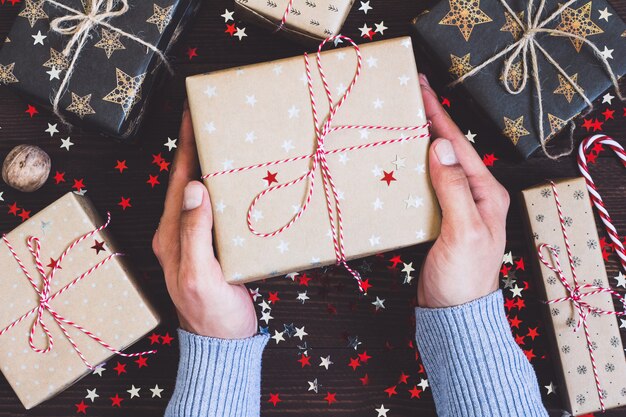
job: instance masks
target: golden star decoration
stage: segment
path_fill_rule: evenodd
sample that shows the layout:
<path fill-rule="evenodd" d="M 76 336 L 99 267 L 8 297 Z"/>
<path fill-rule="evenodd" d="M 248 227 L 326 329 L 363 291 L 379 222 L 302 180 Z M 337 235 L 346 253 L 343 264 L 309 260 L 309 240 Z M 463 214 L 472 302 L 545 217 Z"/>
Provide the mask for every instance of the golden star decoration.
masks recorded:
<path fill-rule="evenodd" d="M 101 40 L 97 42 L 94 46 L 100 48 L 104 50 L 107 56 L 107 58 L 111 58 L 113 52 L 117 50 L 122 50 L 126 48 L 119 39 L 120 39 L 121 34 L 113 31 L 110 31 L 106 29 L 102 29 L 101 36 Z"/>
<path fill-rule="evenodd" d="M 24 9 L 20 12 L 18 16 L 28 19 L 30 26 L 33 27 L 38 20 L 43 19 L 47 19 L 48 16 L 43 9 L 44 0 L 26 0 Z"/>
<path fill-rule="evenodd" d="M 146 20 L 146 22 L 154 24 L 157 26 L 159 33 L 163 33 L 166 26 L 170 23 L 171 17 L 171 11 L 173 6 L 165 7 L 161 7 L 156 4 L 153 5 L 154 14 L 150 18 Z"/>
<path fill-rule="evenodd" d="M 462 76 L 473 69 L 473 67 L 470 63 L 470 55 L 469 53 L 462 57 L 451 54 L 450 56 L 452 65 L 449 69 L 450 73 L 458 78 Z"/>
<path fill-rule="evenodd" d="M 512 64 L 508 74 L 508 80 L 509 84 L 515 89 L 519 87 L 524 77 L 522 63 L 523 62 L 519 61 L 513 64 Z M 504 74 L 501 74 L 499 79 L 502 81 L 504 80 Z"/>
<path fill-rule="evenodd" d="M 504 26 L 499 31 L 506 32 L 510 32 L 513 37 L 516 41 L 520 39 L 522 32 L 523 34 L 523 29 L 517 22 L 509 12 L 505 12 L 505 16 L 506 22 Z M 523 21 L 524 13 L 523 11 L 517 14 L 520 21 Z"/>
<path fill-rule="evenodd" d="M 439 23 L 441 25 L 457 26 L 465 40 L 469 41 L 473 28 L 477 25 L 490 22 L 493 20 L 480 9 L 480 0 L 449 0 L 450 10 Z"/>
<path fill-rule="evenodd" d="M 65 109 L 78 115 L 81 119 L 85 116 L 91 114 L 96 114 L 95 110 L 91 107 L 90 102 L 92 94 L 90 94 L 81 97 L 73 92 L 71 93 L 72 99 L 72 103 Z"/>
<path fill-rule="evenodd" d="M 502 133 L 506 136 L 516 145 L 521 137 L 531 134 L 524 126 L 524 116 L 520 116 L 518 119 L 514 120 L 504 117 L 505 128 Z"/>
<path fill-rule="evenodd" d="M 567 79 L 558 73 L 559 87 L 552 93 L 557 94 L 563 94 L 568 102 L 570 104 L 576 92 L 573 85 L 571 85 Z M 577 80 L 578 74 L 573 74 L 570 78 L 577 84 Z M 579 87 L 581 87 L 577 85 Z"/>
<path fill-rule="evenodd" d="M 15 63 L 12 63 L 5 66 L 0 64 L 0 84 L 3 84 L 16 83 L 20 81 L 15 77 L 15 75 L 13 74 Z"/>
<path fill-rule="evenodd" d="M 50 48 L 50 59 L 43 64 L 44 67 L 50 68 L 54 68 L 58 70 L 66 70 L 69 66 L 69 59 L 59 52 L 53 48 Z"/>
<path fill-rule="evenodd" d="M 559 132 L 567 123 L 567 121 L 559 118 L 550 113 L 548 113 L 548 118 L 550 126 L 551 131 L 550 135 L 553 135 Z"/>
<path fill-rule="evenodd" d="M 126 117 L 129 114 L 133 107 L 141 98 L 141 89 L 146 73 L 136 76 L 130 76 L 118 68 L 116 68 L 116 72 L 117 84 L 116 88 L 103 98 L 104 101 L 115 103 L 121 105 Z"/>
<path fill-rule="evenodd" d="M 598 34 L 603 33 L 603 30 L 593 22 L 591 18 L 592 3 L 591 1 L 577 9 L 567 7 L 561 14 L 561 23 L 555 28 L 558 30 L 576 35 L 584 38 Z M 584 42 L 582 40 L 574 38 L 570 38 L 570 40 L 579 53 Z M 556 37 L 561 35 L 552 35 Z"/>

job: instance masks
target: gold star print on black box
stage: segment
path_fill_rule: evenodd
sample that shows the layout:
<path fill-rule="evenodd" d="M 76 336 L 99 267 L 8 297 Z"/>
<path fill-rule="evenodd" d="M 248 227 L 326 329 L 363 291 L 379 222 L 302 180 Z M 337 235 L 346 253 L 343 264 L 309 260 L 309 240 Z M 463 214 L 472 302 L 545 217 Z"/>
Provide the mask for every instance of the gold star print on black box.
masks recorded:
<path fill-rule="evenodd" d="M 179 37 L 182 30 L 201 4 L 201 0 L 154 0 L 134 2 L 126 13 L 110 18 L 107 23 L 117 29 L 97 24 L 91 29 L 86 42 L 76 57 L 76 47 L 65 50 L 73 35 L 61 35 L 50 28 L 56 18 L 75 15 L 75 13 L 52 4 L 46 0 L 25 0 L 8 36 L 11 42 L 6 42 L 0 51 L 0 86 L 5 85 L 15 90 L 28 99 L 50 108 L 62 83 L 67 77 L 67 86 L 61 92 L 58 111 L 70 123 L 95 130 L 108 136 L 126 139 L 134 134 L 140 125 L 147 101 L 164 63 L 157 53 L 138 41 L 142 41 L 166 53 Z M 92 2 L 83 0 L 64 0 L 60 3 L 82 14 Z"/>
<path fill-rule="evenodd" d="M 592 101 L 604 93 L 612 84 L 608 73 L 604 68 L 603 63 L 585 41 L 592 42 L 598 49 L 598 55 L 604 58 L 618 79 L 626 73 L 626 43 L 623 36 L 626 31 L 626 25 L 605 0 L 577 0 L 570 4 L 563 0 L 547 0 L 538 21 L 542 22 L 555 13 L 555 18 L 546 23 L 545 28 L 573 35 L 564 37 L 562 33 L 538 33 L 535 38 L 544 117 L 540 117 L 537 85 L 532 74 L 532 61 L 530 52 L 527 59 L 529 75 L 525 81 L 523 61 L 518 58 L 512 62 L 508 74 L 504 76 L 505 60 L 512 54 L 514 49 L 480 69 L 482 64 L 511 45 L 523 41 L 527 25 L 529 1 L 534 5 L 531 17 L 535 17 L 540 0 L 440 0 L 432 9 L 416 18 L 414 25 L 422 51 L 447 70 L 452 80 L 456 80 L 474 70 L 455 88 L 464 89 L 476 105 L 498 128 L 502 135 L 501 139 L 511 142 L 525 159 L 541 148 L 541 125 L 545 141 L 549 141 L 588 107 L 580 92 Z M 549 61 L 540 49 L 544 48 L 564 73 Z M 510 94 L 503 84 L 506 80 L 511 90 L 524 89 L 518 94 Z M 510 6 L 510 11 L 504 6 L 503 1 Z"/>

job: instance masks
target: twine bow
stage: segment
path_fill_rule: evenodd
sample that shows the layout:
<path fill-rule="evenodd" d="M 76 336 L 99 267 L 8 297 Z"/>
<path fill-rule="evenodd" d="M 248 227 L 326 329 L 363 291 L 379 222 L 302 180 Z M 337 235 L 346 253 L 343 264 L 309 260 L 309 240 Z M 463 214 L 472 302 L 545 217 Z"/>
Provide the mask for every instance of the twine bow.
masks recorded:
<path fill-rule="evenodd" d="M 299 177 L 287 182 L 272 186 L 260 192 L 253 200 L 247 212 L 247 222 L 249 230 L 258 237 L 273 237 L 280 234 L 288 229 L 296 223 L 306 211 L 312 199 L 318 167 L 322 178 L 327 210 L 330 223 L 336 260 L 338 265 L 342 265 L 354 278 L 357 282 L 361 293 L 366 291 L 359 273 L 348 266 L 345 252 L 343 224 L 343 216 L 339 200 L 340 200 L 330 167 L 327 162 L 327 155 L 403 142 L 405 141 L 430 137 L 428 130 L 430 123 L 418 126 L 403 127 L 359 125 L 344 125 L 334 126 L 333 121 L 339 110 L 346 101 L 357 82 L 362 70 L 362 57 L 358 46 L 351 38 L 341 35 L 326 38 L 319 46 L 316 58 L 316 62 L 329 106 L 329 113 L 321 121 L 318 113 L 308 53 L 304 54 L 305 67 L 309 94 L 315 129 L 315 151 L 311 154 L 211 173 L 203 176 L 203 179 L 302 160 L 310 160 L 309 170 Z M 266 233 L 257 231 L 252 222 L 254 209 L 261 198 L 277 190 L 293 186 L 306 180 L 306 198 L 300 210 L 292 216 L 290 220 L 281 227 L 271 232 Z M 357 60 L 357 65 L 355 73 L 347 89 L 336 104 L 333 100 L 331 90 L 321 62 L 321 51 L 325 44 L 336 39 L 343 39 L 351 44 L 356 54 Z M 337 149 L 327 150 L 325 140 L 329 135 L 339 130 L 355 130 L 416 131 L 426 129 L 425 133 L 402 138 L 385 140 Z"/>
<path fill-rule="evenodd" d="M 537 57 L 539 51 L 545 58 L 582 98 L 589 108 L 588 112 L 594 108 L 592 102 L 587 96 L 581 87 L 568 75 L 564 69 L 539 42 L 537 37 L 541 34 L 547 34 L 575 39 L 587 45 L 602 64 L 610 79 L 619 98 L 624 100 L 619 88 L 618 80 L 609 63 L 595 44 L 584 37 L 561 30 L 546 28 L 548 24 L 560 16 L 562 12 L 578 0 L 568 0 L 542 21 L 541 16 L 545 8 L 546 0 L 540 0 L 539 5 L 533 14 L 534 0 L 528 0 L 525 23 L 524 23 L 512 9 L 506 0 L 499 0 L 503 6 L 523 31 L 523 35 L 519 39 L 454 81 L 448 85 L 454 87 L 480 72 L 484 68 L 504 56 L 511 53 L 505 60 L 502 77 L 504 87 L 509 94 L 516 95 L 524 91 L 527 85 L 529 66 L 531 66 L 534 85 L 537 93 L 538 119 L 538 126 L 541 145 L 544 152 L 550 159 L 556 159 L 572 153 L 574 147 L 573 132 L 575 125 L 572 121 L 570 125 L 570 140 L 569 149 L 556 155 L 550 154 L 545 146 L 547 141 L 544 128 L 544 113 L 541 81 L 539 75 L 539 67 Z M 522 80 L 518 87 L 511 87 L 509 76 L 513 65 L 517 60 L 521 60 L 523 72 Z"/>
<path fill-rule="evenodd" d="M 571 302 L 578 315 L 578 320 L 574 331 L 576 332 L 583 328 L 592 365 L 598 396 L 602 411 L 605 411 L 604 397 L 599 377 L 587 319 L 589 314 L 625 316 L 626 312 L 619 312 L 601 309 L 593 306 L 584 300 L 585 298 L 602 293 L 607 293 L 616 297 L 622 304 L 626 311 L 626 298 L 610 288 L 589 284 L 580 284 L 577 277 L 574 259 L 567 233 L 562 208 L 555 183 L 551 181 L 552 188 L 558 212 L 561 230 L 564 240 L 573 283 L 570 284 L 560 262 L 558 250 L 553 246 L 544 243 L 538 246 L 538 255 L 541 262 L 549 269 L 555 273 L 565 288 L 567 293 L 565 297 L 549 300 L 546 304 L 553 304 L 565 302 Z M 544 249 L 548 249 L 552 263 L 542 253 Z"/>
<path fill-rule="evenodd" d="M 67 123 L 59 110 L 59 104 L 75 69 L 77 61 L 91 35 L 92 30 L 99 26 L 104 27 L 144 46 L 155 53 L 170 71 L 173 72 L 172 68 L 163 52 L 154 45 L 147 42 L 138 37 L 112 25 L 107 21 L 112 18 L 121 16 L 127 12 L 130 8 L 127 0 L 87 0 L 84 12 L 73 8 L 54 0 L 43 0 L 54 6 L 64 10 L 70 14 L 53 19 L 50 24 L 51 30 L 63 36 L 71 36 L 62 52 L 65 57 L 72 56 L 71 61 L 65 75 L 53 100 L 53 110 L 63 123 Z"/>
<path fill-rule="evenodd" d="M 33 236 L 28 237 L 27 242 L 28 248 L 33 258 L 42 282 L 40 287 L 13 248 L 6 235 L 1 236 L 3 240 L 39 298 L 38 305 L 24 314 L 0 331 L 0 337 L 35 313 L 35 318 L 32 324 L 28 339 L 31 350 L 41 354 L 49 353 L 54 348 L 54 338 L 45 321 L 44 313 L 49 313 L 52 317 L 85 365 L 90 369 L 96 369 L 87 360 L 78 346 L 69 333 L 65 325 L 73 327 L 113 353 L 126 357 L 133 357 L 156 353 L 156 350 L 127 354 L 119 351 L 88 330 L 73 321 L 62 316 L 51 306 L 50 302 L 74 286 L 115 257 L 123 255 L 119 253 L 112 253 L 64 286 L 55 293 L 51 293 L 51 287 L 55 273 L 60 268 L 63 260 L 78 244 L 94 235 L 108 226 L 110 222 L 110 216 L 108 212 L 106 223 L 72 242 L 62 253 L 57 260 L 52 262 L 51 271 L 46 274 L 40 254 L 41 250 L 40 240 Z M 39 327 L 47 339 L 44 348 L 35 346 L 34 337 Z"/>

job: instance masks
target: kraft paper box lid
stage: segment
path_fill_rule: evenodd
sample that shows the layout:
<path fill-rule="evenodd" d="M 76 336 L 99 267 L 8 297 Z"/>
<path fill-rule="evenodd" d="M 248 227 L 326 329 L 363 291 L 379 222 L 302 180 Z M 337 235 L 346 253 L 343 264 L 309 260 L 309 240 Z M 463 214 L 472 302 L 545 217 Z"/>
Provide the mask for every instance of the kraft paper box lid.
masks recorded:
<path fill-rule="evenodd" d="M 601 409 L 584 331 L 573 332 L 578 320 L 578 314 L 570 301 L 548 305 L 553 335 L 553 349 L 562 382 L 559 390 L 569 410 L 575 415 L 597 412 Z M 587 284 L 609 288 L 610 284 L 606 273 L 591 203 L 583 177 L 554 181 L 562 206 L 568 239 L 571 245 L 576 273 L 579 284 Z M 536 255 L 538 245 L 545 243 L 553 246 L 558 250 L 561 265 L 570 285 L 573 281 L 555 200 L 551 185 L 547 183 L 524 190 L 522 194 L 535 249 L 533 253 L 541 275 L 540 286 L 545 293 L 545 300 L 557 299 L 568 295 L 567 291 L 554 272 L 541 263 Z M 626 363 L 617 320 L 615 316 L 589 314 L 587 319 L 589 328 L 606 408 L 615 408 L 626 404 Z M 611 294 L 602 293 L 587 297 L 583 301 L 603 310 L 615 311 Z M 543 251 L 544 256 L 548 257 L 548 250 Z"/>
<path fill-rule="evenodd" d="M 314 126 L 303 55 L 291 58 L 194 76 L 187 79 L 187 89 L 201 168 L 204 174 L 312 153 L 315 148 Z M 351 259 L 432 240 L 439 234 L 440 211 L 430 184 L 427 166 L 429 139 L 421 138 L 393 144 L 328 155 L 327 159 L 339 194 L 343 218 L 346 255 Z M 213 177 L 205 181 L 212 200 L 214 219 L 215 247 L 227 280 L 238 283 L 252 281 L 335 262 L 332 237 L 319 168 L 311 202 L 307 210 L 293 226 L 277 236 L 264 238 L 254 235 L 248 228 L 246 215 L 251 202 L 257 194 L 268 187 L 268 182 L 286 183 L 307 171 L 311 163 L 307 160 Z M 410 38 L 405 37 L 362 45 L 363 71 L 351 94 L 337 113 L 333 125 L 419 126 L 426 123 Z M 274 192 L 264 197 L 251 214 L 253 225 L 262 232 L 270 232 L 288 222 L 304 201 L 306 183 L 302 182 L 297 185 Z M 356 55 L 350 47 L 322 52 L 322 61 L 335 103 L 351 82 L 356 70 Z M 404 133 L 361 129 L 336 131 L 325 138 L 325 146 L 328 150 L 398 138 Z M 310 59 L 318 112 L 323 119 L 328 113 L 328 105 L 313 54 Z M 415 133 L 404 132 L 405 137 Z"/>
<path fill-rule="evenodd" d="M 118 350 L 122 350 L 134 343 L 158 325 L 159 319 L 140 291 L 122 257 L 116 256 L 49 303 L 59 315 L 75 322 Z M 50 352 L 43 354 L 33 351 L 29 345 L 29 333 L 35 318 L 35 313 L 0 337 L 0 369 L 25 407 L 29 409 L 54 396 L 91 371 L 82 361 L 49 312 L 44 312 L 44 320 L 53 337 L 54 345 Z M 33 256 L 28 249 L 27 240 L 30 235 L 40 239 L 41 251 L 40 259 L 44 265 L 51 263 L 76 239 L 102 225 L 102 220 L 86 197 L 68 193 L 7 234 L 7 239 L 35 281 L 41 286 L 41 277 L 37 271 Z M 0 330 L 8 326 L 21 316 L 39 305 L 39 298 L 4 241 L 0 241 L 0 264 L 3 274 L 0 284 Z M 80 243 L 71 250 L 55 272 L 51 287 L 51 295 L 117 250 L 105 229 Z M 92 367 L 98 365 L 112 356 L 111 352 L 70 325 L 64 325 Z M 43 330 L 39 326 L 33 340 L 36 346 L 43 349 L 47 345 Z M 47 275 L 52 268 L 44 267 Z"/>

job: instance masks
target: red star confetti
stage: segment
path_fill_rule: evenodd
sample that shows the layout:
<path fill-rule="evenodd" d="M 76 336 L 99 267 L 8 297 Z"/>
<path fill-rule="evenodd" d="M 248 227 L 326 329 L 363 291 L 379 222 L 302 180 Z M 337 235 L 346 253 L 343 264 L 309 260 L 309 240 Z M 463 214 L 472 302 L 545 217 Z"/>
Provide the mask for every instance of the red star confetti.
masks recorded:
<path fill-rule="evenodd" d="M 31 211 L 27 211 L 23 209 L 22 209 L 19 215 L 20 219 L 21 217 L 22 221 L 24 221 L 28 220 L 30 217 L 30 215 Z"/>
<path fill-rule="evenodd" d="M 422 390 L 417 388 L 417 386 L 414 386 L 409 392 L 411 395 L 410 399 L 416 398 L 420 398 L 422 392 L 423 392 Z"/>
<path fill-rule="evenodd" d="M 115 162 L 117 162 L 114 168 L 115 169 L 119 170 L 120 174 L 123 173 L 124 170 L 128 168 L 126 164 L 126 160 L 121 160 L 123 161 L 118 160 Z"/>
<path fill-rule="evenodd" d="M 361 366 L 360 362 L 358 358 L 351 358 L 349 364 L 347 365 L 353 369 L 353 371 L 356 371 L 356 368 Z"/>
<path fill-rule="evenodd" d="M 126 369 L 126 364 L 123 364 L 118 361 L 116 367 L 112 368 L 117 372 L 118 377 L 119 376 L 122 374 L 127 372 Z"/>
<path fill-rule="evenodd" d="M 18 212 L 21 209 L 19 208 L 18 207 L 16 202 L 10 205 L 9 204 L 9 209 L 8 214 L 13 214 L 11 215 L 17 216 Z"/>
<path fill-rule="evenodd" d="M 392 181 L 396 181 L 396 179 L 393 175 L 394 171 L 389 172 L 383 171 L 383 178 L 380 180 L 386 182 L 388 186 L 390 185 Z"/>
<path fill-rule="evenodd" d="M 227 33 L 232 37 L 235 33 L 237 29 L 236 28 L 234 23 L 232 24 L 226 24 L 226 28 L 225 33 Z"/>
<path fill-rule="evenodd" d="M 442 106 L 448 107 L 449 108 L 451 107 L 451 103 L 449 99 L 445 97 L 442 96 L 441 98 L 441 102 Z"/>
<path fill-rule="evenodd" d="M 55 182 L 55 184 L 59 184 L 66 181 L 65 178 L 65 172 L 61 172 L 57 171 L 56 172 L 53 178 Z"/>
<path fill-rule="evenodd" d="M 282 401 L 279 396 L 281 394 L 278 394 L 270 393 L 270 397 L 268 401 L 268 402 L 273 404 L 274 407 L 276 407 L 278 403 Z"/>
<path fill-rule="evenodd" d="M 498 159 L 494 154 L 485 154 L 483 157 L 483 164 L 484 162 L 485 166 L 490 167 L 494 165 L 495 161 L 499 160 Z"/>
<path fill-rule="evenodd" d="M 396 390 L 397 386 L 395 385 L 393 386 L 388 388 L 383 391 L 386 393 L 387 393 L 389 398 L 390 398 L 394 395 L 397 395 L 397 391 Z"/>
<path fill-rule="evenodd" d="M 33 106 L 29 104 L 27 107 L 27 110 L 24 112 L 29 114 L 31 118 L 35 116 L 34 115 L 39 113 L 37 109 Z"/>
<path fill-rule="evenodd" d="M 136 360 L 135 361 L 136 364 L 137 362 L 138 368 L 148 367 L 147 361 L 147 357 L 141 356 Z"/>
<path fill-rule="evenodd" d="M 198 56 L 197 52 L 197 48 L 193 48 L 189 47 L 187 50 L 187 55 L 189 60 L 191 61 L 193 58 Z"/>
<path fill-rule="evenodd" d="M 328 403 L 328 405 L 330 405 L 336 402 L 337 402 L 336 397 L 336 393 L 333 393 L 327 392 L 327 394 L 324 398 Z"/>
<path fill-rule="evenodd" d="M 310 357 L 305 354 L 303 354 L 298 361 L 301 365 L 301 368 L 303 368 L 306 366 L 311 366 L 310 359 Z"/>
<path fill-rule="evenodd" d="M 605 118 L 605 121 L 610 119 L 614 119 L 614 116 L 615 110 L 611 110 L 607 108 L 603 113 L 602 113 Z"/>
<path fill-rule="evenodd" d="M 368 374 L 365 374 L 365 376 L 361 378 L 359 378 L 363 386 L 365 386 L 369 385 L 369 378 Z"/>
<path fill-rule="evenodd" d="M 81 413 L 86 415 L 87 408 L 90 407 L 86 404 L 85 404 L 84 400 L 79 403 L 75 404 L 74 404 L 76 408 L 76 414 Z"/>
<path fill-rule="evenodd" d="M 269 171 L 267 171 L 267 175 L 262 179 L 265 180 L 267 183 L 268 188 L 270 186 L 274 183 L 278 183 L 277 178 L 276 180 L 277 174 L 278 173 L 272 173 Z"/>
<path fill-rule="evenodd" d="M 161 338 L 163 346 L 164 345 L 171 345 L 171 342 L 175 339 L 168 334 L 170 333 L 167 333 Z"/>
<path fill-rule="evenodd" d="M 150 341 L 150 345 L 158 344 L 160 343 L 161 335 L 154 333 L 150 336 L 149 337 Z"/>
<path fill-rule="evenodd" d="M 280 298 L 278 296 L 278 292 L 269 292 L 269 294 L 268 299 L 270 303 L 274 304 L 279 301 L 280 301 Z"/>
<path fill-rule="evenodd" d="M 94 241 L 94 245 L 90 248 L 96 250 L 96 254 L 99 254 L 100 251 L 104 251 L 104 242 L 102 241 L 98 241 L 96 238 Z"/>
<path fill-rule="evenodd" d="M 126 198 L 122 196 L 120 199 L 120 202 L 117 204 L 124 210 L 125 210 L 130 207 L 132 207 L 132 206 L 130 202 L 131 199 L 130 198 Z"/>
<path fill-rule="evenodd" d="M 121 404 L 123 400 L 123 398 L 119 397 L 120 396 L 116 393 L 114 397 L 110 397 L 111 403 L 112 403 L 111 406 L 114 407 L 121 407 Z"/>
<path fill-rule="evenodd" d="M 593 129 L 593 121 L 590 119 L 584 119 L 584 124 L 583 122 L 582 127 L 586 129 L 587 132 L 589 132 L 592 127 Z"/>
<path fill-rule="evenodd" d="M 73 184 L 72 188 L 78 191 L 82 190 L 81 189 L 85 188 L 84 179 L 80 178 L 82 179 L 75 179 L 73 180 L 74 184 Z"/>

